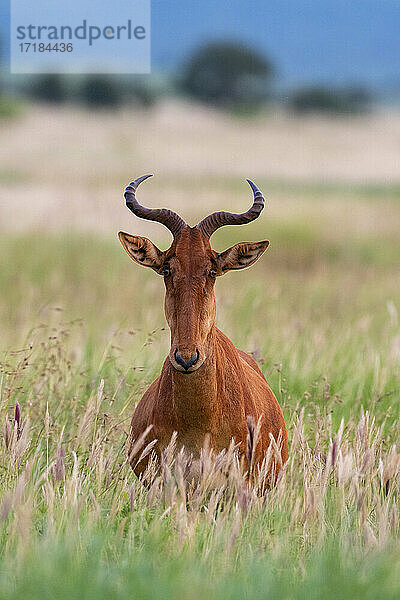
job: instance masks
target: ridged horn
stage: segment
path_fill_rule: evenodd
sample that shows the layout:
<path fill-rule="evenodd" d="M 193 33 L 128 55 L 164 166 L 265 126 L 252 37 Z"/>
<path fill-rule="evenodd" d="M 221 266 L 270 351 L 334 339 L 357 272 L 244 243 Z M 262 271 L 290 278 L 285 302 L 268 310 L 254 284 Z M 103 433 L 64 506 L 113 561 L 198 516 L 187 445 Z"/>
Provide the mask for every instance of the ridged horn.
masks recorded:
<path fill-rule="evenodd" d="M 260 214 L 264 207 L 264 197 L 259 189 L 251 180 L 247 179 L 247 181 L 252 189 L 254 198 L 252 207 L 245 213 L 238 214 L 222 211 L 213 213 L 201 221 L 197 226 L 207 238 L 210 238 L 213 233 L 222 226 L 229 225 L 239 225 L 248 223 L 256 219 Z"/>
<path fill-rule="evenodd" d="M 151 173 L 140 177 L 131 182 L 127 187 L 124 194 L 126 205 L 135 215 L 141 218 L 153 221 L 159 222 L 168 228 L 172 234 L 175 239 L 186 225 L 185 221 L 176 213 L 168 209 L 155 209 L 147 208 L 139 204 L 136 198 L 136 191 L 140 183 L 152 176 Z"/>

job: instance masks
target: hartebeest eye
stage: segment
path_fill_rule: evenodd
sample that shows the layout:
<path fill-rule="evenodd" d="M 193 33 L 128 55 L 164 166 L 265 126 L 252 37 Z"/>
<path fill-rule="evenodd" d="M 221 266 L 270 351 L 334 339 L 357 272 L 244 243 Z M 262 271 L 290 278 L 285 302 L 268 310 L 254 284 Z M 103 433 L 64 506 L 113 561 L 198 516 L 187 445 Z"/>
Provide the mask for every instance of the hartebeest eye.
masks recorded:
<path fill-rule="evenodd" d="M 213 278 L 215 278 L 217 275 L 217 271 L 215 269 L 211 269 L 209 272 L 209 276 Z"/>
<path fill-rule="evenodd" d="M 162 274 L 164 277 L 168 277 L 171 273 L 170 268 L 168 265 L 165 265 L 162 270 Z"/>

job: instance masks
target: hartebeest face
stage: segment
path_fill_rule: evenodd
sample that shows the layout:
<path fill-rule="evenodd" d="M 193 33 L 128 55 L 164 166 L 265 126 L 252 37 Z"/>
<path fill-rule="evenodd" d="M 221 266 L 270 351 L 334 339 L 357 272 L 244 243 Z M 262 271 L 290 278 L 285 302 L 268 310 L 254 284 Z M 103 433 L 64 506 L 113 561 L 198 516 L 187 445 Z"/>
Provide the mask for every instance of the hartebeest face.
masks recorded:
<path fill-rule="evenodd" d="M 166 254 L 162 270 L 166 289 L 165 298 L 165 314 L 171 333 L 171 346 L 169 357 L 172 364 L 177 370 L 187 373 L 195 371 L 204 363 L 210 351 L 209 336 L 215 321 L 216 309 L 214 287 L 217 270 L 217 262 L 208 242 L 202 235 L 200 230 L 186 227 Z"/>
<path fill-rule="evenodd" d="M 138 264 L 149 267 L 159 274 L 163 276 L 165 285 L 165 314 L 171 333 L 170 363 L 178 371 L 187 374 L 197 371 L 205 362 L 212 348 L 211 334 L 214 326 L 216 311 L 214 287 L 216 278 L 231 270 L 243 269 L 253 264 L 261 256 L 268 246 L 269 241 L 239 243 L 221 253 L 216 252 L 210 247 L 209 236 L 220 226 L 226 224 L 235 224 L 234 219 L 246 222 L 254 219 L 253 215 L 248 216 L 252 209 L 243 215 L 233 215 L 229 213 L 215 213 L 206 218 L 196 227 L 189 227 L 177 214 L 165 210 L 146 209 L 138 204 L 134 194 L 143 177 L 128 186 L 125 195 L 129 207 L 137 216 L 159 221 L 168 226 L 174 235 L 174 241 L 167 251 L 160 251 L 149 239 L 120 232 L 119 239 L 130 257 Z M 257 204 L 262 204 L 260 210 L 256 205 L 257 216 L 262 209 L 264 201 L 257 187 L 251 184 L 255 195 L 255 201 L 252 208 Z"/>

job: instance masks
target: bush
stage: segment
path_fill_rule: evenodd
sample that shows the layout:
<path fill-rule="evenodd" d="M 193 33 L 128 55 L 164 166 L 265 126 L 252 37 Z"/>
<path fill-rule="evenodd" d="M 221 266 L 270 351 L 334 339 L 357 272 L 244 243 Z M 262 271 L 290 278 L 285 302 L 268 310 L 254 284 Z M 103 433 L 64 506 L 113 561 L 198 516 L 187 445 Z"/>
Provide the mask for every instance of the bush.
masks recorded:
<path fill-rule="evenodd" d="M 128 102 L 145 109 L 153 107 L 156 103 L 162 93 L 162 88 L 155 78 L 148 75 L 142 76 L 135 76 L 129 79 L 128 79 L 126 87 Z"/>
<path fill-rule="evenodd" d="M 122 104 L 123 100 L 123 91 L 114 79 L 108 76 L 90 76 L 85 79 L 79 92 L 78 97 L 81 102 L 92 107 L 105 108 L 118 106 Z"/>
<path fill-rule="evenodd" d="M 368 109 L 370 102 L 370 97 L 367 91 L 361 88 L 336 89 L 319 86 L 313 86 L 299 89 L 292 94 L 289 103 L 290 107 L 297 113 L 306 113 L 319 112 L 343 114 L 352 114 L 363 113 Z"/>
<path fill-rule="evenodd" d="M 34 99 L 45 102 L 58 103 L 65 102 L 67 96 L 62 77 L 56 74 L 51 74 L 47 75 L 38 75 L 33 78 L 29 91 L 29 93 Z"/>

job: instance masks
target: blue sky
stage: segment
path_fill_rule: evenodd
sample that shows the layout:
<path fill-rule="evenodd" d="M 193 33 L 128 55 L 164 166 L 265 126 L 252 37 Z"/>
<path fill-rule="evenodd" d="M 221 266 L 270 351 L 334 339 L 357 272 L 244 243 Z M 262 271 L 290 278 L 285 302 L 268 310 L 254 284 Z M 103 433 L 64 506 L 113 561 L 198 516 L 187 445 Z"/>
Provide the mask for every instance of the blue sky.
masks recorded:
<path fill-rule="evenodd" d="M 152 60 L 153 70 L 175 70 L 195 47 L 210 39 L 237 39 L 249 44 L 271 57 L 277 67 L 279 83 L 284 86 L 310 82 L 359 83 L 375 87 L 400 88 L 400 0 L 249 0 L 232 0 L 225 2 L 218 0 L 152 0 Z M 0 31 L 3 38 L 7 37 L 8 23 L 8 2 L 0 0 Z"/>

